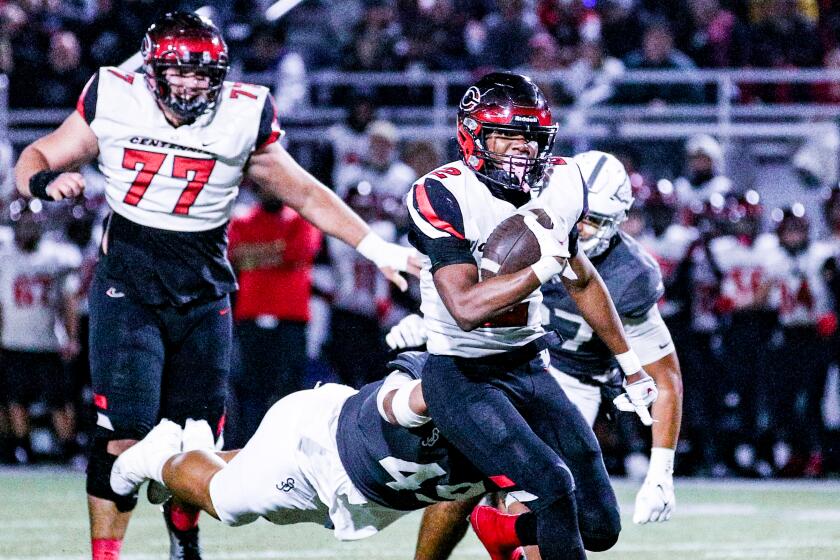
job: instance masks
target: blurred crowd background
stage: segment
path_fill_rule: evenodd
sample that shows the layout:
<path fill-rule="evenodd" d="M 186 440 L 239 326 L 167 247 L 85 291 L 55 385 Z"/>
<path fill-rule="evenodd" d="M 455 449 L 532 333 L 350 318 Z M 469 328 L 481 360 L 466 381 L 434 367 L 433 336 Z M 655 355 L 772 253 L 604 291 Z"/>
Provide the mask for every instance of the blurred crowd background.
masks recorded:
<path fill-rule="evenodd" d="M 827 0 L 306 0 L 278 20 L 272 20 L 272 1 L 155 2 L 142 0 L 0 1 L 0 71 L 8 77 L 0 161 L 0 461 L 13 464 L 59 462 L 81 467 L 92 415 L 86 352 L 86 298 L 106 207 L 97 169 L 83 169 L 89 183 L 85 200 L 49 205 L 17 198 L 10 173 L 19 148 L 58 123 L 72 109 L 87 79 L 101 65 L 118 65 L 137 52 L 144 31 L 159 12 L 174 8 L 207 10 L 226 36 L 234 61 L 229 79 L 255 81 L 273 87 L 291 153 L 342 197 L 387 240 L 404 240 L 407 223 L 401 199 L 416 178 L 455 157 L 453 109 L 465 85 L 491 68 L 536 74 L 561 124 L 558 154 L 599 148 L 617 154 L 630 173 L 636 202 L 624 230 L 642 241 L 660 262 L 667 291 L 659 306 L 677 343 L 685 387 L 685 409 L 676 473 L 711 476 L 814 477 L 840 474 L 840 340 L 836 323 L 840 301 L 840 191 L 838 187 L 840 74 L 800 81 L 808 69 L 840 70 L 840 4 Z M 231 381 L 226 436 L 229 447 L 243 444 L 273 400 L 324 379 L 358 386 L 384 375 L 389 354 L 383 333 L 420 305 L 416 280 L 406 294 L 395 291 L 370 263 L 339 242 L 326 238 L 277 200 L 245 184 L 230 229 L 230 256 L 241 282 L 234 309 L 238 348 Z M 648 445 L 634 418 L 617 416 L 605 409 L 597 428 L 611 472 L 643 473 L 636 461 Z M 790 70 L 792 79 L 721 81 L 717 75 L 698 80 L 627 80 L 634 71 L 674 70 L 702 77 L 702 70 Z M 692 129 L 697 122 L 718 125 L 722 109 L 735 127 L 738 115 L 756 115 L 763 121 L 737 135 Z M 615 133 L 621 123 L 652 123 L 656 131 L 628 137 Z M 764 124 L 790 126 L 784 115 L 799 117 L 806 133 L 768 132 Z M 437 75 L 443 87 L 427 87 Z"/>

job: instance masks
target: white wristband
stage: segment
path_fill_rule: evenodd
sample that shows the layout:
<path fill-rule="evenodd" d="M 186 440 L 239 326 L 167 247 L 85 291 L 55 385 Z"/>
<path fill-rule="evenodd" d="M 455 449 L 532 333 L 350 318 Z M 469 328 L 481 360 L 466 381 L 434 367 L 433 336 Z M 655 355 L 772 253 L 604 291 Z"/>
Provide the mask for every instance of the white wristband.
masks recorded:
<path fill-rule="evenodd" d="M 621 369 L 625 375 L 631 375 L 637 373 L 642 369 L 642 365 L 636 353 L 631 349 L 624 353 L 615 355 L 615 357 Z"/>
<path fill-rule="evenodd" d="M 371 231 L 359 242 L 355 249 L 363 256 L 379 266 L 379 260 L 388 250 L 388 244 L 378 235 Z"/>
<path fill-rule="evenodd" d="M 651 448 L 650 463 L 648 469 L 648 476 L 652 476 L 660 478 L 664 476 L 668 477 L 673 476 L 674 468 L 674 459 L 675 453 L 674 449 L 658 447 Z"/>
<path fill-rule="evenodd" d="M 393 414 L 399 425 L 408 428 L 415 428 L 423 425 L 430 421 L 430 417 L 418 414 L 411 409 L 409 401 L 411 393 L 416 386 L 420 384 L 421 380 L 417 379 L 403 385 L 396 391 L 391 402 L 391 406 Z"/>
<path fill-rule="evenodd" d="M 565 267 L 565 260 L 562 262 L 558 261 L 554 256 L 543 256 L 535 263 L 530 266 L 542 285 L 557 274 L 561 273 Z"/>

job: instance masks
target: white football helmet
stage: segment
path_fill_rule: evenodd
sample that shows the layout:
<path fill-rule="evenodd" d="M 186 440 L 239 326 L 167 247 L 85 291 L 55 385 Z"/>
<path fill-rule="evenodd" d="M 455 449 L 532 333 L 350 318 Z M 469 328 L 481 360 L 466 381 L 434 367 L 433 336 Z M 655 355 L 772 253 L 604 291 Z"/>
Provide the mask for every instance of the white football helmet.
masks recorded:
<path fill-rule="evenodd" d="M 588 257 L 594 257 L 603 253 L 608 247 L 611 239 L 618 232 L 620 224 L 626 220 L 634 200 L 629 176 L 620 161 L 611 154 L 593 150 L 576 155 L 573 159 L 579 166 L 588 190 L 588 213 L 581 222 L 579 242 L 580 246 Z"/>

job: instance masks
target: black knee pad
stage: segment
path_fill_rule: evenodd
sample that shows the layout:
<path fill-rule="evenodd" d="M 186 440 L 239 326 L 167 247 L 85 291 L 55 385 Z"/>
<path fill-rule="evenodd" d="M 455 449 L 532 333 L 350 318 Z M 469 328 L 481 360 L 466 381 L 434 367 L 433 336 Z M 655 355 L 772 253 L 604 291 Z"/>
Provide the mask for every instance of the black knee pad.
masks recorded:
<path fill-rule="evenodd" d="M 577 506 L 573 493 L 558 498 L 547 504 L 543 504 L 533 510 L 536 517 L 537 541 L 542 558 L 546 560 L 567 560 L 571 559 L 580 560 L 585 560 L 584 544 L 580 532 L 577 520 Z"/>
<path fill-rule="evenodd" d="M 598 535 L 598 536 L 582 534 L 582 538 L 585 550 L 593 552 L 601 552 L 609 550 L 617 543 L 619 536 L 617 532 L 611 535 Z"/>
<path fill-rule="evenodd" d="M 88 495 L 113 502 L 121 513 L 133 510 L 137 503 L 138 498 L 136 491 L 133 495 L 122 496 L 115 493 L 110 486 L 110 476 L 113 465 L 118 457 L 107 452 L 108 439 L 95 436 L 91 449 L 86 474 L 86 490 Z"/>
<path fill-rule="evenodd" d="M 608 550 L 615 545 L 618 540 L 621 529 L 620 513 L 616 504 L 615 508 L 590 508 L 588 512 L 579 514 L 579 519 L 582 539 L 586 550 L 594 552 L 602 552 Z"/>

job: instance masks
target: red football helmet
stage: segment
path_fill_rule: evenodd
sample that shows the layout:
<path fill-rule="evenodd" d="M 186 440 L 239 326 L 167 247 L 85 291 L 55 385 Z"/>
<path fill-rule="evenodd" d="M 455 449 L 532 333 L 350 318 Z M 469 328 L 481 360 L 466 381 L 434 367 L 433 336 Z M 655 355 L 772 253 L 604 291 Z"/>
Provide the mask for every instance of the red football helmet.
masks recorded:
<path fill-rule="evenodd" d="M 551 111 L 547 101 L 538 86 L 525 76 L 504 72 L 487 74 L 468 89 L 460 101 L 457 123 L 457 139 L 462 160 L 472 169 L 487 180 L 504 188 L 525 191 L 538 185 L 550 157 L 558 127 L 552 123 Z M 507 155 L 489 151 L 486 142 L 487 136 L 493 132 L 508 135 L 522 134 L 528 142 L 537 142 L 537 157 Z"/>
<path fill-rule="evenodd" d="M 162 16 L 150 26 L 143 40 L 141 51 L 143 58 L 147 85 L 158 101 L 182 119 L 193 120 L 216 107 L 223 82 L 229 68 L 229 59 L 227 46 L 220 32 L 213 24 L 193 13 L 185 12 L 171 12 Z M 166 71 L 172 68 L 194 73 L 199 77 L 207 79 L 207 88 L 192 96 L 176 95 L 166 77 Z"/>

